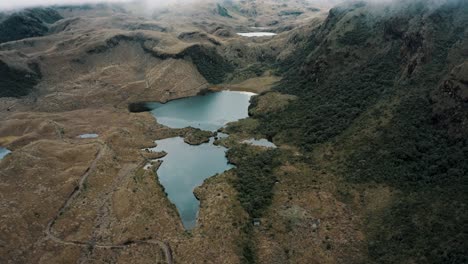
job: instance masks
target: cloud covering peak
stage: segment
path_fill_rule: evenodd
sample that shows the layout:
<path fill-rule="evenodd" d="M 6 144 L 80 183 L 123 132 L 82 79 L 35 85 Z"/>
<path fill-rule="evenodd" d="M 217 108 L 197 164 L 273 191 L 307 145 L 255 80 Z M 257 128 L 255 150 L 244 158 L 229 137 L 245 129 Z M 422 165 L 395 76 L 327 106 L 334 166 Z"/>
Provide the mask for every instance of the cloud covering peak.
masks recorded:
<path fill-rule="evenodd" d="M 45 6 L 58 4 L 67 5 L 81 4 L 92 3 L 104 3 L 123 2 L 127 2 L 131 0 L 0 0 L 0 10 L 4 10 L 20 8 L 40 6 Z"/>

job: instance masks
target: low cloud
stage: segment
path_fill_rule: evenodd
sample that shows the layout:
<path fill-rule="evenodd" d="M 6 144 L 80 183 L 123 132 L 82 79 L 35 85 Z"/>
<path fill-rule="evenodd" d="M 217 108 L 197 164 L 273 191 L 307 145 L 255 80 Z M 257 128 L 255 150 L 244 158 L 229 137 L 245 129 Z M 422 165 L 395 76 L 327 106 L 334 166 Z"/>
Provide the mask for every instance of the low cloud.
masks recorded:
<path fill-rule="evenodd" d="M 211 0 L 0 0 L 0 10 L 7 10 L 38 6 L 61 5 L 74 5 L 92 3 L 115 3 L 130 2 L 143 3 L 146 7 L 150 9 L 172 4 L 184 4 L 207 1 Z M 345 2 L 354 2 L 358 0 L 305 0 L 312 3 L 321 4 L 334 5 Z M 399 3 L 397 4 L 409 3 L 416 0 L 363 0 L 373 4 L 382 4 Z M 449 2 L 464 1 L 462 0 L 417 0 L 425 3 L 428 6 L 437 6 L 444 3 Z"/>
<path fill-rule="evenodd" d="M 186 4 L 199 2 L 208 0 L 0 0 L 0 10 L 10 10 L 31 7 L 43 6 L 58 5 L 73 5 L 103 3 L 134 3 L 143 4 L 147 8 L 153 8 L 175 4 Z M 331 1 L 327 0 L 325 1 Z"/>
<path fill-rule="evenodd" d="M 0 0 L 0 10 L 8 10 L 28 7 L 43 6 L 54 5 L 58 4 L 67 5 L 84 4 L 89 3 L 111 3 L 128 2 L 131 0 Z"/>

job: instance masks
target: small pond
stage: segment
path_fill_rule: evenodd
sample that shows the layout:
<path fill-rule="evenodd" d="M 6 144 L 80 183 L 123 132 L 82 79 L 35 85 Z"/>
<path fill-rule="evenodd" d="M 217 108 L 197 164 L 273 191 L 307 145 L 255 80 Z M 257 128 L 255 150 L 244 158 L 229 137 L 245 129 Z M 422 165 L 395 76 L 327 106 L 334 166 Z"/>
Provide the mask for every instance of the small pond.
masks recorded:
<path fill-rule="evenodd" d="M 228 138 L 229 136 L 228 134 L 220 132 L 217 132 L 216 136 L 219 140 L 220 139 Z"/>
<path fill-rule="evenodd" d="M 269 141 L 266 139 L 258 139 L 260 140 L 254 139 L 248 139 L 250 140 L 245 140 L 241 142 L 247 144 L 248 144 L 256 146 L 260 146 L 268 148 L 276 148 L 277 146 L 273 143 Z"/>
<path fill-rule="evenodd" d="M 268 32 L 250 32 L 246 33 L 236 33 L 239 35 L 245 37 L 271 37 L 277 35 L 276 33 Z"/>
<path fill-rule="evenodd" d="M 0 148 L 0 160 L 4 158 L 4 157 L 10 153 L 11 153 L 11 151 L 5 148 L 1 147 Z"/>
<path fill-rule="evenodd" d="M 100 136 L 97 134 L 91 133 L 93 134 L 82 134 L 77 137 L 84 139 L 97 138 Z"/>

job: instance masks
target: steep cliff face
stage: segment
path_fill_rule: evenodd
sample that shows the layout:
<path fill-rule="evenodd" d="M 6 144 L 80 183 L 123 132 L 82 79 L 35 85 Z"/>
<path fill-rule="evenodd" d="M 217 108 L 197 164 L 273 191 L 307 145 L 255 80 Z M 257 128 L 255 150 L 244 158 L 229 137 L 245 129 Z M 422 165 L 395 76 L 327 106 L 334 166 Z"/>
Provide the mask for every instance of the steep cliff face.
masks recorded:
<path fill-rule="evenodd" d="M 466 64 L 468 60 L 468 5 L 466 1 L 446 1 L 433 6 L 424 1 L 396 1 L 383 5 L 355 3 L 333 8 L 325 22 L 310 33 L 306 45 L 280 67 L 286 73 L 283 83 L 277 87 L 278 91 L 299 96 L 284 111 L 255 116 L 263 122 L 263 133 L 278 142 L 293 143 L 307 152 L 316 153 L 326 145 L 333 150 L 324 154 L 334 167 L 324 167 L 325 171 L 337 172 L 347 184 L 341 191 L 347 193 L 360 187 L 373 189 L 372 184 L 389 187 L 398 194 L 379 211 L 370 210 L 364 198 L 360 204 L 367 223 L 365 227 L 370 260 L 379 263 L 447 263 L 460 263 L 464 261 L 463 244 L 467 237 L 462 225 L 468 216 L 466 208 L 467 195 L 461 186 L 467 179 L 468 138 L 466 132 L 467 117 L 466 82 Z M 313 159 L 307 162 L 321 163 Z"/>

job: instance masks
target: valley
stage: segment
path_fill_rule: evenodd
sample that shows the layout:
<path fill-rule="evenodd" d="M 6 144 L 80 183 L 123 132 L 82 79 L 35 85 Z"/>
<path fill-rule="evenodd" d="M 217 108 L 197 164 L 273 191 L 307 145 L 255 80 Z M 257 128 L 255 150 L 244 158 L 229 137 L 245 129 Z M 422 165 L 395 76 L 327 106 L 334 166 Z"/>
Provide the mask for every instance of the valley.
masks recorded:
<path fill-rule="evenodd" d="M 468 174 L 468 5 L 464 0 L 363 2 L 346 1 L 207 0 L 148 6 L 144 1 L 110 4 L 59 5 L 0 13 L 0 263 L 465 263 L 467 232 L 466 182 Z"/>

